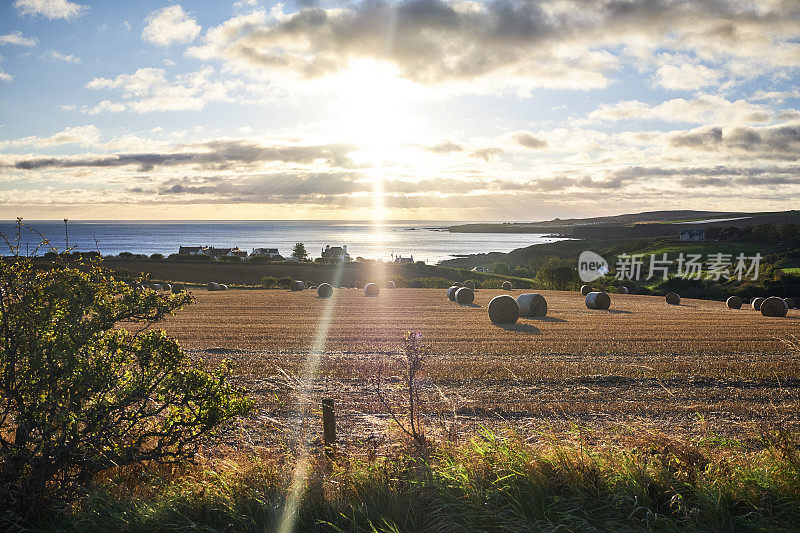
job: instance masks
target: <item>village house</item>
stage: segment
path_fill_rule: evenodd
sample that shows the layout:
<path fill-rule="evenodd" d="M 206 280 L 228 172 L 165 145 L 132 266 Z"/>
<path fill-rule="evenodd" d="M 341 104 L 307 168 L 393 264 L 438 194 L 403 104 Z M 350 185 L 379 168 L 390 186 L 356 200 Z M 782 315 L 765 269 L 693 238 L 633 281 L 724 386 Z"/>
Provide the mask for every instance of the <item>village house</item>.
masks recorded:
<path fill-rule="evenodd" d="M 206 255 L 207 253 L 208 247 L 200 246 L 180 246 L 178 254 L 181 255 Z"/>
<path fill-rule="evenodd" d="M 253 248 L 251 254 L 250 252 L 249 258 L 267 258 L 275 260 L 279 260 L 283 259 L 278 250 L 278 248 Z"/>
<path fill-rule="evenodd" d="M 394 256 L 394 254 L 392 254 L 393 263 L 398 264 L 407 264 L 414 263 L 414 259 L 412 254 L 408 257 L 403 257 L 400 255 Z"/>
<path fill-rule="evenodd" d="M 343 245 L 342 247 L 326 245 L 322 251 L 320 256 L 324 259 L 329 259 L 337 261 L 349 262 L 351 260 L 350 256 L 347 251 L 347 246 Z"/>
<path fill-rule="evenodd" d="M 680 230 L 679 235 L 680 241 L 706 241 L 705 229 L 687 229 L 685 230 Z"/>
<path fill-rule="evenodd" d="M 233 257 L 246 258 L 248 254 L 244 251 L 237 247 L 224 248 L 220 248 L 210 247 L 208 254 L 217 259 L 225 257 Z"/>

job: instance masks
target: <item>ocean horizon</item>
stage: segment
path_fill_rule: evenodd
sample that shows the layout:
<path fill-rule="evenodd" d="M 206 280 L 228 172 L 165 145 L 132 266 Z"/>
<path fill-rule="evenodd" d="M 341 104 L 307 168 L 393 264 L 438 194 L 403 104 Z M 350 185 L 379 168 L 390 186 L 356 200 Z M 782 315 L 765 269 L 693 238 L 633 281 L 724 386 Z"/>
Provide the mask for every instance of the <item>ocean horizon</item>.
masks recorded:
<path fill-rule="evenodd" d="M 70 220 L 66 226 L 62 220 L 23 220 L 22 253 L 32 253 L 42 240 L 39 233 L 61 252 L 67 248 L 80 251 L 97 251 L 106 257 L 125 252 L 150 255 L 156 253 L 167 255 L 177 253 L 179 246 L 238 247 L 248 252 L 255 248 L 278 248 L 282 255 L 289 256 L 295 243 L 303 242 L 311 257 L 319 257 L 324 246 L 346 246 L 351 256 L 388 261 L 394 256 L 413 257 L 417 261 L 434 263 L 463 255 L 494 252 L 508 252 L 517 248 L 564 239 L 543 234 L 476 233 L 451 233 L 443 229 L 463 222 L 421 220 L 415 221 L 387 221 L 377 224 L 371 221 L 313 220 L 233 220 L 131 221 Z M 0 222 L 0 233 L 10 238 L 16 238 L 16 227 L 13 221 Z M 49 249 L 39 248 L 38 255 L 45 253 Z"/>

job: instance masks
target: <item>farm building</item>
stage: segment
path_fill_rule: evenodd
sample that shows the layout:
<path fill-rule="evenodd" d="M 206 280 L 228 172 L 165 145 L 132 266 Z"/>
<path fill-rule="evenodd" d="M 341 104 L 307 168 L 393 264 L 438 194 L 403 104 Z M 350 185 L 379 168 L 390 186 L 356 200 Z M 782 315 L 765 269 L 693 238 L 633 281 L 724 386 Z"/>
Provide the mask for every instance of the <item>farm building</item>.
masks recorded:
<path fill-rule="evenodd" d="M 237 247 L 225 248 L 220 248 L 210 247 L 208 254 L 215 258 L 230 257 L 235 257 L 246 258 L 248 254 L 244 251 Z"/>
<path fill-rule="evenodd" d="M 705 229 L 688 229 L 686 230 L 681 230 L 679 233 L 679 239 L 682 241 L 706 241 Z"/>
<path fill-rule="evenodd" d="M 347 246 L 343 245 L 342 247 L 326 245 L 322 251 L 320 256 L 324 259 L 331 259 L 345 262 L 349 262 L 351 260 L 350 256 L 347 251 Z"/>
<path fill-rule="evenodd" d="M 412 254 L 408 257 L 402 257 L 401 255 L 397 255 L 397 256 L 392 255 L 393 261 L 396 264 L 409 264 L 414 263 L 414 259 Z"/>

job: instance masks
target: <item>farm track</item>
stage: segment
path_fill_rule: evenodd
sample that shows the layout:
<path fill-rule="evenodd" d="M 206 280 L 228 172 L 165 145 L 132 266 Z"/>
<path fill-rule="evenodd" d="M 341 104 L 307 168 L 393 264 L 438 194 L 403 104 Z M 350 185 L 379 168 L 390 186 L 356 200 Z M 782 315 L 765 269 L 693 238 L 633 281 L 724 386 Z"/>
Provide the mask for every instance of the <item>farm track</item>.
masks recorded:
<path fill-rule="evenodd" d="M 384 364 L 390 393 L 400 398 L 398 355 L 401 336 L 408 330 L 420 332 L 431 351 L 425 381 L 429 426 L 433 432 L 472 435 L 482 426 L 509 426 L 527 438 L 535 438 L 544 427 L 562 432 L 586 431 L 609 438 L 636 438 L 652 433 L 698 438 L 711 433 L 745 440 L 778 423 L 800 429 L 800 356 L 785 343 L 800 331 L 800 310 L 793 310 L 783 319 L 766 318 L 751 309 L 728 310 L 722 302 L 684 300 L 681 306 L 668 306 L 661 297 L 613 294 L 611 311 L 587 310 L 579 293 L 544 291 L 549 307 L 547 319 L 521 319 L 515 327 L 503 328 L 490 324 L 485 310 L 490 299 L 504 291 L 478 290 L 474 306 L 463 307 L 447 300 L 442 290 L 408 289 L 383 290 L 378 298 L 366 298 L 359 289 L 337 290 L 331 324 L 313 396 L 335 398 L 343 443 L 357 445 L 385 438 L 389 417 L 374 395 L 377 366 Z M 268 445 L 285 438 L 293 405 L 293 380 L 304 364 L 325 302 L 313 292 L 269 291 L 196 292 L 197 302 L 166 321 L 164 328 L 196 357 L 210 364 L 231 358 L 237 380 L 248 389 L 257 404 L 253 414 L 225 437 L 228 446 L 239 449 Z"/>

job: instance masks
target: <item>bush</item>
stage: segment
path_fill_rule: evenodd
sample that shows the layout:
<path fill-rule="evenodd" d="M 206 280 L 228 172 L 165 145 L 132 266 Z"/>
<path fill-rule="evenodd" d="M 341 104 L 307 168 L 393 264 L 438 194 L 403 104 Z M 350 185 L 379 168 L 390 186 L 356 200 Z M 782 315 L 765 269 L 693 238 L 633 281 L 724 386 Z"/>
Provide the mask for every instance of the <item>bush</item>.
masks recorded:
<path fill-rule="evenodd" d="M 552 290 L 576 290 L 580 285 L 580 281 L 577 270 L 574 263 L 558 257 L 551 257 L 543 266 L 539 268 L 534 278 L 534 282 L 535 286 L 541 289 Z"/>
<path fill-rule="evenodd" d="M 504 275 L 511 275 L 511 270 L 509 265 L 503 262 L 495 262 L 491 268 L 491 272 L 495 274 Z"/>
<path fill-rule="evenodd" d="M 163 261 L 165 258 L 163 254 L 159 253 L 155 253 L 151 255 L 150 255 L 149 259 L 152 261 Z"/>
<path fill-rule="evenodd" d="M 273 287 L 278 283 L 278 279 L 272 276 L 265 276 L 260 279 L 260 284 L 266 289 L 272 288 Z"/>
<path fill-rule="evenodd" d="M 293 280 L 293 278 L 288 276 L 283 276 L 277 280 L 278 285 L 282 288 L 289 288 Z"/>
<path fill-rule="evenodd" d="M 223 365 L 212 373 L 201 370 L 164 331 L 132 332 L 116 327 L 124 321 L 150 326 L 192 300 L 190 295 L 160 295 L 153 291 L 133 290 L 94 263 L 81 265 L 79 269 L 57 264 L 48 269 L 36 269 L 33 262 L 21 257 L 0 261 L 0 421 L 0 524 L 18 524 L 48 505 L 63 504 L 79 495 L 99 471 L 148 461 L 175 462 L 194 455 L 200 438 L 222 423 L 248 410 L 250 402 L 228 382 L 229 366 Z"/>

